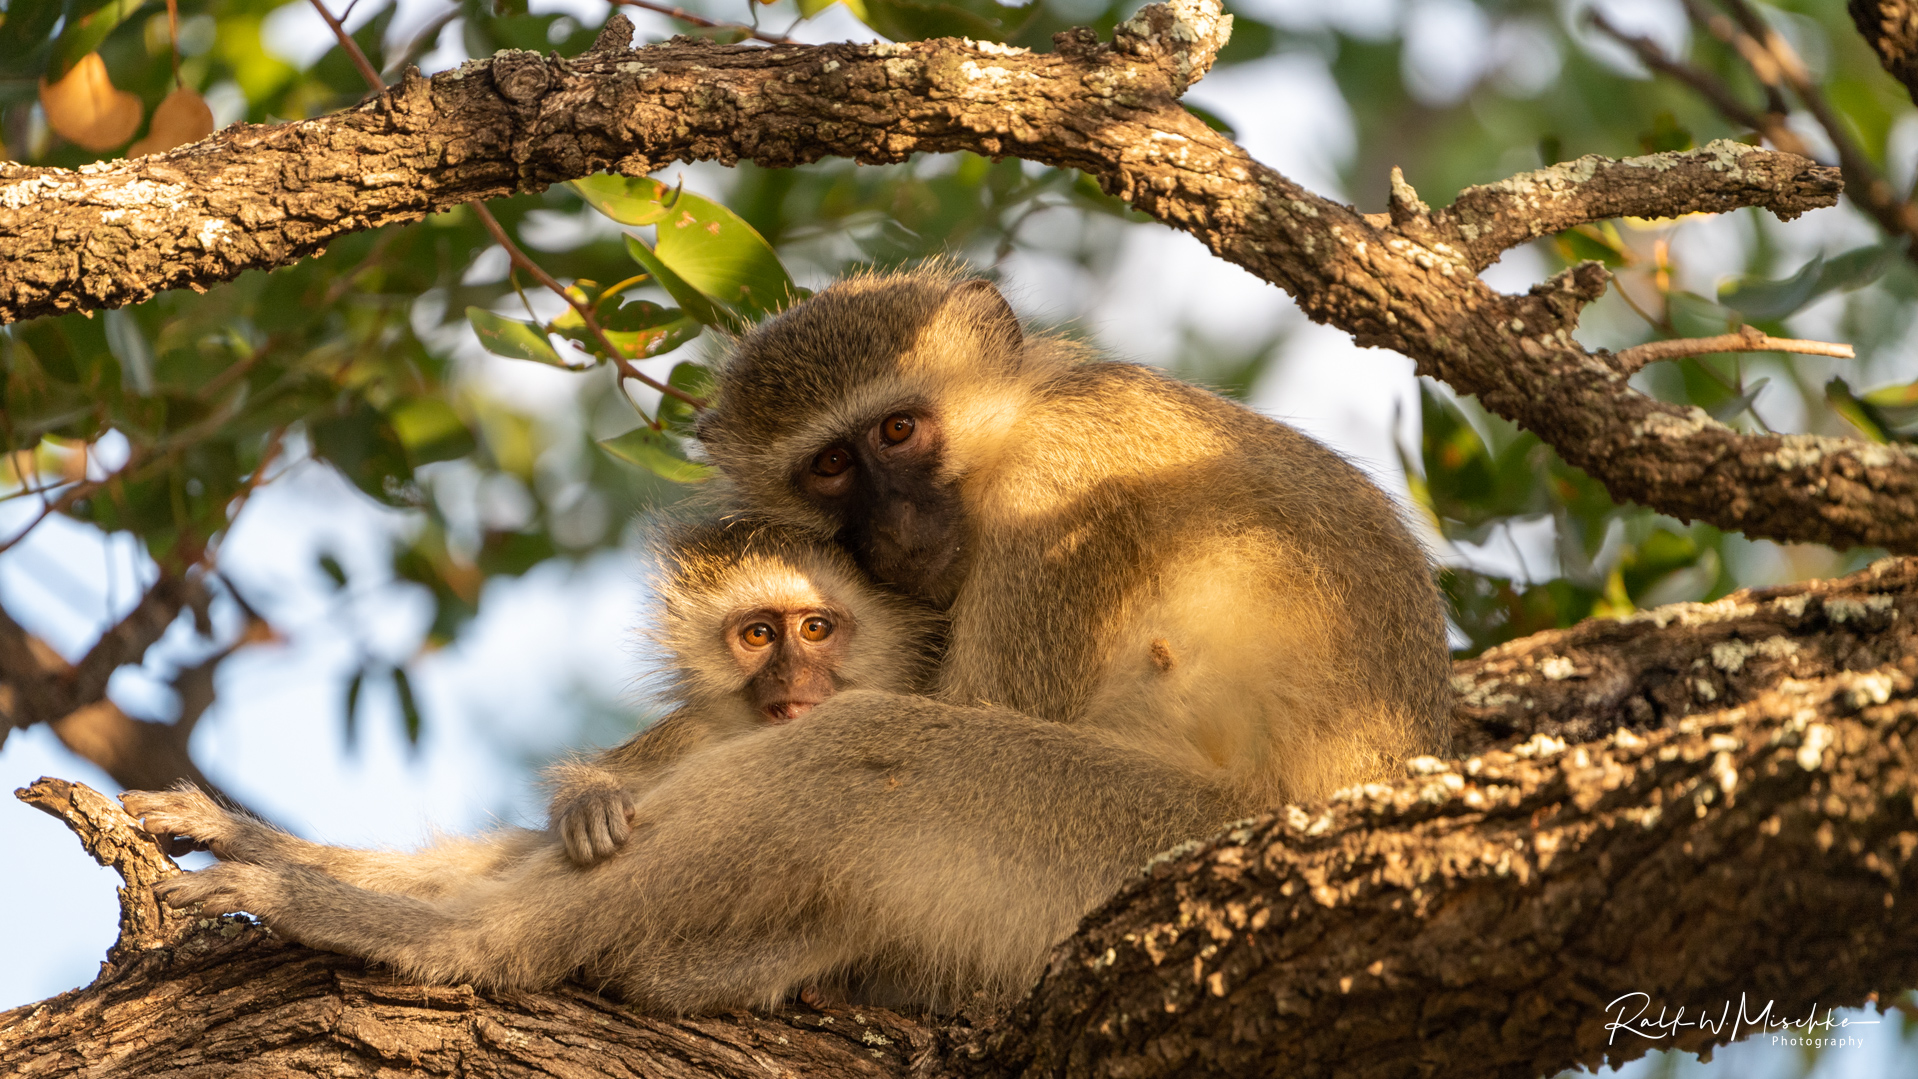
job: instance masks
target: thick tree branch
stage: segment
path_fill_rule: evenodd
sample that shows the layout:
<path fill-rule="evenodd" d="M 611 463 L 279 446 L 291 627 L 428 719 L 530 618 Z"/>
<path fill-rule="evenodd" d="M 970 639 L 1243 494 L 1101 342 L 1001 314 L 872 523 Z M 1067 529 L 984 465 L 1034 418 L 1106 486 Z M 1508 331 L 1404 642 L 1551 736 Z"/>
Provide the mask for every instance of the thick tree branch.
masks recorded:
<path fill-rule="evenodd" d="M 1815 436 L 1740 435 L 1702 413 L 1645 397 L 1570 337 L 1580 310 L 1607 286 L 1603 268 L 1583 266 L 1517 297 L 1495 293 L 1475 276 L 1503 247 L 1585 220 L 1765 206 L 1787 216 L 1836 201 L 1837 173 L 1797 157 L 1723 141 L 1694 152 L 1612 162 L 1594 157 L 1465 192 L 1457 206 L 1427 214 L 1407 186 L 1392 215 L 1369 217 L 1314 195 L 1260 164 L 1178 105 L 1176 96 L 1205 71 L 1230 26 L 1214 0 L 1148 6 L 1103 46 L 1086 30 L 1061 34 L 1051 55 L 954 39 L 905 44 L 751 47 L 684 41 L 630 51 L 630 23 L 614 17 L 592 51 L 568 61 L 514 51 L 392 88 L 390 113 L 376 105 L 278 127 L 237 127 L 171 153 L 72 172 L 0 164 L 0 245 L 19 254 L 0 267 L 0 319 L 110 306 L 307 257 L 336 236 L 611 168 L 637 176 L 673 160 L 754 161 L 779 168 L 834 155 L 877 164 L 924 152 L 967 150 L 1085 170 L 1111 193 L 1204 241 L 1215 253 L 1288 290 L 1309 316 L 1414 358 L 1420 368 L 1533 431 L 1621 498 L 1757 536 L 1918 551 L 1918 452 Z"/>
<path fill-rule="evenodd" d="M 636 1016 L 579 988 L 519 996 L 401 985 L 353 960 L 285 944 L 242 922 L 170 926 L 87 988 L 0 1016 L 0 1069 L 51 1077 L 83 1074 L 109 1058 L 120 1075 L 167 1067 L 210 1076 L 399 1070 L 418 1075 L 566 1074 L 571 1076 L 800 1074 L 1165 1076 L 1271 1074 L 1310 1076 L 1531 1076 L 1638 1056 L 1654 1043 L 1606 1031 L 1613 999 L 1638 991 L 1659 1006 L 1717 1015 L 1724 1004 L 1791 1020 L 1918 984 L 1917 823 L 1911 799 L 1918 773 L 1918 560 L 1887 560 L 1851 578 L 1749 593 L 1536 635 L 1457 665 L 1467 761 L 1415 760 L 1402 781 L 1347 790 L 1320 807 L 1290 807 L 1163 858 L 1059 948 L 1039 986 L 1011 1015 L 973 1025 L 914 1021 L 871 1009 L 662 1020 Z M 131 829 L 115 807 L 66 817 L 92 848 Z M 1731 1039 L 1731 1025 L 1718 1032 L 1686 1027 L 1672 1043 L 1696 1051 Z M 144 885 L 167 869 L 141 854 Z"/>

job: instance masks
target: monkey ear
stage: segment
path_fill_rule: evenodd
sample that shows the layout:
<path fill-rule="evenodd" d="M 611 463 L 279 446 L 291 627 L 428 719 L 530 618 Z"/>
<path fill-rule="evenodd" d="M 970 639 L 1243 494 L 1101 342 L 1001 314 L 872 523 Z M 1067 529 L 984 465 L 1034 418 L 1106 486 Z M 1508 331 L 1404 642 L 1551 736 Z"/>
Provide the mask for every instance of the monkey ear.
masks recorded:
<path fill-rule="evenodd" d="M 959 307 L 967 312 L 980 333 L 1002 347 L 1008 355 L 1018 352 L 1023 346 L 1023 331 L 1018 317 L 1008 302 L 991 282 L 983 279 L 969 279 L 961 282 L 955 286 L 948 300 L 948 305 Z"/>

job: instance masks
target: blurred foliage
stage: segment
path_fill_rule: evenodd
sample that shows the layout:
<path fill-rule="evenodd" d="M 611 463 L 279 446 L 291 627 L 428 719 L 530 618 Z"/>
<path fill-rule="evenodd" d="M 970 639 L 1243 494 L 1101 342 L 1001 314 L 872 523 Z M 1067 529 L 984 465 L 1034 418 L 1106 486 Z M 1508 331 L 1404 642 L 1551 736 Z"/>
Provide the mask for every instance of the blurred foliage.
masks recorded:
<path fill-rule="evenodd" d="M 1073 172 L 956 154 L 873 168 L 833 160 L 797 169 L 674 170 L 667 184 L 602 177 L 490 206 L 530 259 L 565 284 L 602 330 L 507 262 L 469 209 L 346 239 L 301 265 L 103 315 L 44 319 L 0 331 L 8 482 L 25 491 L 99 479 L 61 512 L 139 538 L 155 561 L 175 572 L 206 558 L 259 478 L 302 459 L 325 463 L 366 496 L 413 522 L 389 553 L 389 572 L 433 597 L 427 649 L 456 640 L 477 612 L 486 580 L 615 546 L 634 511 L 672 499 L 703 471 L 683 456 L 690 408 L 614 374 L 622 363 L 698 398 L 704 387 L 702 333 L 737 328 L 837 272 L 955 253 L 990 273 L 1015 254 L 1043 255 L 1099 279 L 1140 216 Z M 1626 155 L 1749 136 L 1672 80 L 1646 78 L 1570 6 L 1536 0 L 1389 0 L 1369 7 L 1270 2 L 1241 11 L 1217 72 L 1272 65 L 1315 72 L 1343 98 L 1356 141 L 1339 166 L 1347 198 L 1377 211 L 1393 165 L 1435 206 L 1463 187 L 1586 153 Z M 1537 245 L 1546 269 L 1597 258 L 1619 275 L 1613 297 L 1595 309 L 1614 348 L 1652 337 L 1712 334 L 1744 322 L 1784 335 L 1815 310 L 1813 330 L 1858 344 L 1855 365 L 1799 357 L 1711 356 L 1658 365 L 1637 377 L 1645 390 L 1755 431 L 1773 425 L 1889 441 L 1918 435 L 1918 371 L 1905 362 L 1918 285 L 1902 246 L 1854 229 L 1819 252 L 1786 248 L 1771 220 L 1746 213 L 1737 270 L 1703 287 L 1682 263 L 1684 222 L 1600 222 Z M 1743 540 L 1622 505 L 1532 437 L 1431 385 L 1403 460 L 1414 494 L 1452 548 L 1446 582 L 1466 648 L 1669 600 L 1711 598 L 1739 585 Z M 175 20 L 159 0 L 6 0 L 0 22 L 0 141 L 17 159 L 72 168 L 100 157 L 53 134 L 38 103 L 40 84 L 97 55 L 116 90 L 139 98 L 144 136 L 159 103 L 178 88 L 205 96 L 220 123 L 301 118 L 354 103 L 368 91 L 340 47 L 301 64 L 268 48 L 274 21 L 312 16 L 280 0 L 180 0 Z M 514 0 L 407 6 L 364 0 L 350 19 L 356 41 L 387 76 L 430 54 L 434 68 L 508 47 L 579 53 L 595 32 L 577 17 Z M 1835 5 L 1798 1 L 1765 10 L 1808 59 L 1868 155 L 1885 164 L 1913 110 Z M 1138 4 L 1075 0 L 841 0 L 844 12 L 893 39 L 960 33 L 1046 51 L 1053 33 L 1080 24 L 1106 34 Z M 1244 399 L 1289 349 L 1286 335 L 1241 342 L 1180 321 L 1181 374 Z M 1676 5 L 1652 22 L 1692 60 L 1756 105 L 1764 95 L 1736 53 L 1704 33 L 1682 34 Z M 707 0 L 700 13 L 780 33 L 833 7 L 818 0 Z M 493 356 L 569 370 L 564 406 L 538 405 L 502 387 Z M 385 684 L 405 699 L 405 657 L 369 655 L 345 697 Z M 1192 111 L 1228 134 L 1260 118 L 1209 103 L 1201 83 Z M 677 24 L 669 30 L 739 41 L 742 29 Z M 320 568 L 343 590 L 353 584 L 335 561 Z"/>
<path fill-rule="evenodd" d="M 1103 281 L 1131 227 L 1158 228 L 1075 172 L 955 154 L 872 168 L 831 160 L 792 170 L 673 168 L 658 182 L 599 178 L 489 205 L 528 258 L 565 285 L 573 306 L 513 269 L 471 209 L 337 241 L 324 256 L 197 294 L 182 290 L 122 311 L 44 319 L 0 329 L 0 434 L 7 446 L 0 499 L 44 494 L 67 516 L 134 537 L 169 572 L 210 561 L 253 486 L 300 462 L 317 462 L 406 522 L 386 553 L 384 573 L 432 598 L 422 650 L 448 645 L 471 627 L 488 581 L 616 547 L 635 512 L 676 498 L 703 470 L 683 456 L 692 409 L 614 374 L 625 364 L 696 398 L 709 391 L 699 337 L 740 326 L 838 272 L 956 254 L 989 274 L 1017 255 Z M 1242 10 L 1211 80 L 1300 71 L 1342 97 L 1353 143 L 1335 158 L 1344 198 L 1381 211 L 1393 165 L 1436 207 L 1463 188 L 1588 153 L 1622 156 L 1751 136 L 1680 84 L 1646 75 L 1585 24 L 1582 5 L 1532 0 L 1385 0 L 1356 6 L 1267 0 Z M 1634 384 L 1748 430 L 1802 430 L 1885 441 L 1918 439 L 1918 368 L 1910 358 L 1918 279 L 1904 250 L 1851 215 L 1814 242 L 1750 211 L 1714 223 L 1618 221 L 1584 225 L 1509 257 L 1546 273 L 1593 258 L 1617 274 L 1612 295 L 1588 312 L 1586 338 L 1613 349 L 1657 337 L 1713 335 L 1746 321 L 1769 333 L 1850 341 L 1859 360 L 1728 354 L 1653 365 Z M 1782 551 L 1767 564 L 1744 539 L 1621 504 L 1536 439 L 1438 386 L 1425 385 L 1401 458 L 1413 495 L 1441 538 L 1460 645 L 1467 653 L 1541 629 L 1671 601 L 1713 599 L 1759 575 L 1839 571 L 1873 552 Z M 356 103 L 368 90 L 340 47 L 299 63 L 271 49 L 274 25 L 320 26 L 301 0 L 178 0 L 176 20 L 160 0 L 0 0 L 0 155 L 71 168 L 101 157 L 54 134 L 39 89 L 93 56 L 91 106 L 118 111 L 91 134 L 163 145 L 154 111 L 176 89 L 205 99 L 219 123 L 303 118 Z M 353 38 L 387 76 L 427 56 L 434 70 L 507 47 L 578 54 L 595 34 L 579 17 L 518 0 L 358 1 Z M 1835 4 L 1792 0 L 1762 10 L 1807 60 L 1867 156 L 1908 185 L 1915 112 Z M 841 10 L 895 40 L 952 33 L 1049 51 L 1054 32 L 1084 24 L 1106 36 L 1137 0 L 840 0 Z M 1178 372 L 1247 400 L 1293 344 L 1286 332 L 1241 341 L 1166 310 L 1181 342 Z M 1759 107 L 1765 96 L 1736 52 L 1685 24 L 1676 4 L 1612 8 Z M 362 661 L 339 687 L 349 737 L 370 691 L 390 694 L 409 738 L 433 721 L 413 698 L 406 655 L 361 644 Z M 777 33 L 829 12 L 822 0 L 686 0 L 692 11 Z M 1209 96 L 1211 81 L 1196 86 L 1190 108 L 1211 127 L 1257 140 L 1283 102 L 1238 113 Z M 673 31 L 738 41 L 744 29 L 672 23 L 632 11 L 653 40 Z M 328 554 L 314 569 L 342 595 L 364 583 Z M 137 99 L 140 124 L 121 133 L 128 101 Z M 520 392 L 537 375 L 554 394 Z"/>

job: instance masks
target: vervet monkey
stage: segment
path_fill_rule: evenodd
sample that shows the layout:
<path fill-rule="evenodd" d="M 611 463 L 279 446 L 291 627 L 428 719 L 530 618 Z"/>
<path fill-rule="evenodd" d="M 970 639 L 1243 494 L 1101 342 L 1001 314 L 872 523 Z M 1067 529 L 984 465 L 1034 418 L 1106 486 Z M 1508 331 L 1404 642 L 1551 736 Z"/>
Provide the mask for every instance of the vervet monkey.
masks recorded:
<path fill-rule="evenodd" d="M 866 688 L 911 691 L 920 688 L 933 659 L 937 616 L 923 606 L 873 586 L 843 549 L 748 516 L 731 515 L 717 521 L 659 528 L 650 542 L 654 599 L 647 633 L 670 714 L 624 744 L 586 760 L 565 761 L 546 770 L 545 780 L 552 788 L 548 827 L 560 837 L 569 856 L 584 866 L 609 855 L 626 840 L 636 794 L 673 763 L 699 748 L 773 724 L 792 722 L 841 689 Z"/>
<path fill-rule="evenodd" d="M 390 963 L 413 977 L 528 989 L 580 970 L 649 1010 L 692 1011 L 770 1004 L 807 985 L 843 984 L 887 1003 L 944 1005 L 977 993 L 1001 1001 L 1032 984 L 1050 948 L 1155 853 L 1258 809 L 1382 774 L 1405 755 L 1444 751 L 1447 689 L 1444 628 L 1427 561 L 1386 498 L 1349 465 L 1301 434 L 1159 373 L 1091 359 L 1067 343 L 1027 334 L 992 287 L 941 273 L 867 277 L 837 284 L 746 335 L 725 367 L 699 437 L 757 511 L 843 544 L 872 575 L 947 610 L 950 642 L 931 697 L 849 690 L 816 705 L 801 722 L 764 726 L 683 757 L 634 798 L 632 834 L 610 859 L 581 868 L 552 842 L 437 899 L 370 892 L 287 858 L 223 864 L 163 883 L 167 902 L 254 913 L 296 940 Z"/>
<path fill-rule="evenodd" d="M 960 706 L 986 701 L 1040 718 L 1120 733 L 1237 790 L 1247 810 L 1322 797 L 1338 787 L 1387 774 L 1403 757 L 1446 751 L 1450 669 L 1441 603 L 1428 560 L 1390 500 L 1357 469 L 1305 435 L 1206 391 L 1141 366 L 1103 361 L 1060 338 L 1028 334 L 991 284 L 935 270 L 845 279 L 746 334 L 719 372 L 717 396 L 696 427 L 706 451 L 756 511 L 843 543 L 875 578 L 949 611 L 951 637 L 935 696 Z"/>
<path fill-rule="evenodd" d="M 548 831 L 505 828 L 477 837 L 448 837 L 416 852 L 363 851 L 310 843 L 247 817 L 229 814 L 196 791 L 134 792 L 125 797 L 129 811 L 145 817 L 150 831 L 197 838 L 223 859 L 254 862 L 281 860 L 314 866 L 348 883 L 388 892 L 430 897 L 458 890 L 464 878 L 495 873 L 554 839 L 582 866 L 610 855 L 628 836 L 635 797 L 674 763 L 701 748 L 773 724 L 792 722 L 835 693 L 848 688 L 914 690 L 925 676 L 938 618 L 919 605 L 874 587 L 843 550 L 749 516 L 732 514 L 716 520 L 661 525 L 648 540 L 653 595 L 646 636 L 656 648 L 661 700 L 674 710 L 625 744 L 588 759 L 553 765 L 543 777 L 553 792 Z"/>

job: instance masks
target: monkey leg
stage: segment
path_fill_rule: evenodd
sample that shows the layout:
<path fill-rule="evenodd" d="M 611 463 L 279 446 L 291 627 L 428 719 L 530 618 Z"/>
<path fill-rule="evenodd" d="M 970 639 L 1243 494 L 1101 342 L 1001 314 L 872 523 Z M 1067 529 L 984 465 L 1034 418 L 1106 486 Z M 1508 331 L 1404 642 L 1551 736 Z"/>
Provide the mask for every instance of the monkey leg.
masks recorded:
<path fill-rule="evenodd" d="M 542 833 L 521 829 L 502 829 L 475 837 L 447 837 L 417 852 L 370 851 L 323 845 L 304 840 L 257 819 L 222 807 L 200 790 L 189 786 L 167 791 L 127 792 L 121 799 L 129 814 L 141 819 L 143 829 L 157 836 L 177 836 L 191 840 L 227 862 L 266 863 L 296 863 L 312 866 L 348 884 L 384 892 L 429 897 L 442 894 L 467 878 L 495 874 L 526 856 L 545 840 Z"/>
<path fill-rule="evenodd" d="M 249 912 L 280 935 L 307 945 L 388 964 L 408 978 L 444 984 L 468 983 L 488 988 L 537 989 L 557 984 L 607 944 L 606 888 L 576 874 L 550 846 L 502 876 L 464 878 L 438 899 L 374 891 L 349 884 L 312 865 L 228 862 L 159 882 L 155 893 L 173 908 L 198 905 L 205 915 Z"/>
<path fill-rule="evenodd" d="M 642 1006 L 671 1012 L 764 1006 L 811 985 L 883 986 L 903 1005 L 947 1006 L 980 991 L 1002 1000 L 1030 986 L 1051 946 L 1159 851 L 1203 836 L 1243 813 L 1225 789 L 1159 750 L 1102 732 L 1034 719 L 1004 710 L 954 707 L 923 698 L 857 691 L 836 695 L 798 723 L 768 728 L 688 757 L 639 802 L 640 826 L 606 871 L 624 879 L 630 947 L 605 950 L 588 969 Z"/>

